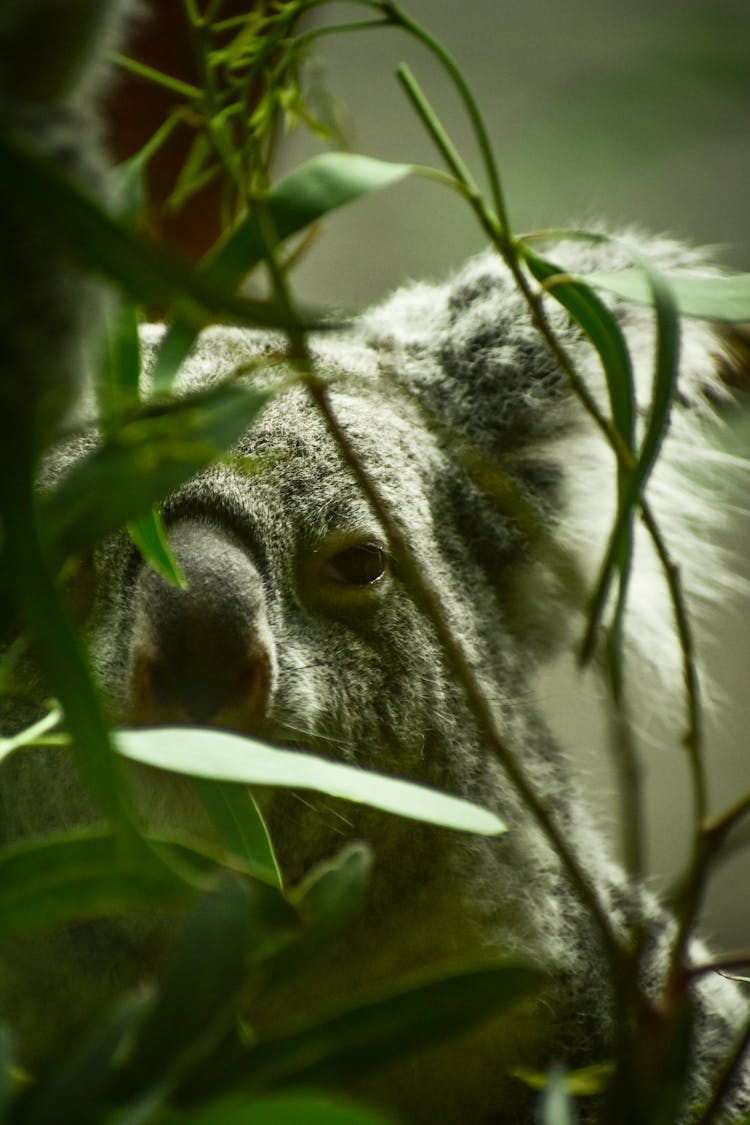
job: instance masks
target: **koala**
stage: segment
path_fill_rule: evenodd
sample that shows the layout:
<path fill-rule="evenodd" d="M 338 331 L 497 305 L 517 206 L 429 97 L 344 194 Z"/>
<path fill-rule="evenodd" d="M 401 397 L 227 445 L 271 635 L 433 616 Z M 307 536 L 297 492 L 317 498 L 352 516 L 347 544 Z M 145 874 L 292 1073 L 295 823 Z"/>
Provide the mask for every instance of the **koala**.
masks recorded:
<path fill-rule="evenodd" d="M 84 637 L 113 724 L 214 725 L 437 787 L 496 810 L 509 829 L 496 840 L 458 834 L 334 801 L 281 791 L 268 796 L 267 817 L 285 877 L 291 884 L 349 840 L 366 840 L 375 854 L 372 886 L 363 914 L 308 975 L 260 1003 L 252 1018 L 262 1036 L 300 1012 L 315 1011 L 368 985 L 458 956 L 484 953 L 523 957 L 551 971 L 541 1002 L 375 1074 L 360 1089 L 407 1121 L 523 1124 L 534 1120 L 533 1097 L 512 1070 L 587 1066 L 611 1058 L 616 1010 L 601 936 L 551 841 L 502 758 L 494 753 L 440 629 L 448 627 L 496 732 L 580 860 L 618 936 L 645 933 L 644 982 L 655 997 L 663 982 L 674 924 L 661 905 L 612 862 L 579 794 L 576 778 L 534 698 L 534 670 L 566 637 L 566 622 L 576 619 L 574 588 L 549 557 L 590 561 L 606 543 L 606 513 L 614 505 L 613 459 L 530 319 L 528 308 L 499 255 L 487 250 L 442 282 L 407 285 L 347 326 L 310 337 L 310 358 L 347 445 L 344 449 L 302 382 L 292 379 L 279 335 L 220 326 L 204 330 L 179 376 L 178 394 L 248 371 L 247 379 L 276 392 L 232 453 L 176 490 L 160 505 L 172 552 L 188 582 L 179 590 L 151 570 L 124 533 L 98 546 L 87 574 Z M 147 976 L 165 939 L 160 918 L 132 924 L 106 919 L 9 953 L 0 964 L 0 1005 L 11 1017 L 30 1060 L 48 1054 L 107 990 Z M 709 324 L 684 322 L 679 390 L 666 445 L 648 492 L 694 597 L 706 596 L 706 574 L 720 585 L 723 563 L 712 544 L 722 515 L 689 473 L 723 391 L 717 373 L 723 346 Z M 90 821 L 97 816 L 76 778 L 53 752 L 11 756 L 0 768 L 0 842 Z M 737 986 L 713 974 L 694 985 L 693 1086 L 684 1092 L 680 1122 L 706 1097 L 749 1013 Z M 703 256 L 677 243 L 625 233 L 619 243 L 560 242 L 550 254 L 572 273 L 628 268 L 633 246 L 667 272 L 707 271 Z M 668 612 L 655 565 L 639 542 L 630 631 L 643 675 L 671 679 Z M 147 819 L 195 835 L 209 832 L 186 782 L 141 771 L 134 782 Z M 66 316 L 76 279 L 49 280 L 31 250 L 27 274 L 44 280 L 49 317 L 36 341 L 56 351 L 59 332 L 72 350 L 88 344 L 88 326 Z M 653 342 L 652 313 L 611 299 L 634 356 L 641 409 L 647 401 Z M 549 321 L 599 403 L 607 397 L 595 352 L 564 311 L 549 300 Z M 91 449 L 96 439 L 82 438 L 54 454 L 44 474 L 51 482 Z M 726 1105 L 727 1122 L 750 1111 L 750 1070 L 744 1069 Z M 53 156 L 81 146 L 72 166 L 90 166 L 89 141 L 39 144 Z M 4 329 L 14 342 L 28 338 L 32 301 Z M 80 87 L 53 103 L 58 117 L 74 122 Z M 146 380 L 163 328 L 143 330 Z M 545 533 L 540 542 L 520 516 L 529 506 Z M 29 363 L 48 379 L 51 364 L 43 347 Z M 109 5 L 107 19 L 120 20 L 127 6 Z M 439 623 L 426 605 L 425 588 L 439 609 Z M 31 675 L 40 702 L 49 690 Z M 648 628 L 648 654 L 636 648 Z M 583 1110 L 603 1121 L 593 1100 Z"/>

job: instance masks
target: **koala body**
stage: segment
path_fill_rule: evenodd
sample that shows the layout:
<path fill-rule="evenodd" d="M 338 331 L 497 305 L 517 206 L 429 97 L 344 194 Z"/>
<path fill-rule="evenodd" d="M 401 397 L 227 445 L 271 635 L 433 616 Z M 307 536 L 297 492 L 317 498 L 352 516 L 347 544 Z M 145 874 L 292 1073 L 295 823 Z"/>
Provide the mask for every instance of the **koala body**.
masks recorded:
<path fill-rule="evenodd" d="M 530 1122 L 530 1093 L 508 1073 L 516 1066 L 583 1065 L 607 1061 L 613 1045 L 613 1001 L 601 941 L 546 834 L 484 738 L 457 672 L 411 578 L 401 541 L 405 541 L 489 708 L 496 729 L 579 857 L 619 935 L 643 926 L 649 937 L 644 976 L 656 993 L 665 971 L 672 924 L 657 903 L 610 862 L 579 798 L 573 776 L 540 715 L 531 686 L 536 663 L 559 644 L 569 610 L 565 584 L 544 561 L 519 517 L 519 500 L 532 506 L 557 549 L 590 562 L 604 542 L 614 495 L 612 458 L 548 352 L 499 257 L 487 252 L 442 284 L 407 286 L 348 328 L 311 339 L 311 359 L 327 387 L 332 412 L 389 518 L 384 524 L 303 385 L 289 383 L 280 338 L 226 327 L 203 332 L 179 379 L 186 392 L 250 366 L 250 379 L 280 389 L 225 463 L 215 464 L 166 498 L 161 508 L 174 553 L 188 580 L 187 590 L 175 590 L 151 572 L 123 534 L 96 550 L 86 631 L 92 663 L 114 722 L 215 724 L 435 786 L 490 807 L 508 823 L 508 833 L 493 841 L 434 829 L 351 805 L 284 792 L 272 795 L 267 813 L 284 872 L 292 882 L 351 838 L 368 840 L 376 856 L 372 888 L 363 916 L 308 976 L 252 1013 L 262 1034 L 353 991 L 407 970 L 478 951 L 522 956 L 549 968 L 553 982 L 540 1003 L 373 1077 L 365 1091 L 415 1121 Z M 124 925 L 107 920 L 9 950 L 0 965 L 0 999 L 31 1059 L 53 1052 L 77 1019 L 109 992 L 147 973 L 165 936 L 162 919 Z M 706 595 L 707 573 L 721 586 L 721 563 L 712 547 L 718 507 L 681 473 L 701 443 L 716 380 L 717 341 L 705 324 L 684 324 L 680 389 L 667 446 L 649 491 L 693 591 Z M 36 396 L 52 393 L 59 360 L 67 403 L 79 348 L 91 342 L 86 317 L 70 315 L 81 281 L 62 263 L 48 270 L 48 245 L 8 232 L 24 278 L 3 325 L 13 358 L 4 385 L 10 410 L 13 373 L 30 371 Z M 0 769 L 0 842 L 92 820 L 95 814 L 73 771 L 53 751 L 11 756 Z M 6 77 L 4 118 L 53 156 L 96 182 L 101 161 L 94 132 L 78 130 L 93 72 L 85 65 L 77 82 L 30 98 Z M 685 1093 L 684 1114 L 705 1095 L 747 1010 L 735 986 L 714 976 L 698 984 L 693 1088 Z M 138 798 L 152 821 L 200 834 L 206 831 L 187 784 L 152 772 L 137 773 Z M 654 567 L 645 559 L 633 592 L 632 635 L 649 625 L 649 668 L 663 670 L 673 649 Z M 599 401 L 606 398 L 598 359 L 563 311 L 549 301 L 549 319 Z M 651 313 L 611 301 L 631 343 L 643 402 L 651 367 Z M 557 246 L 553 255 L 570 272 L 628 267 L 627 249 L 571 243 Z M 701 257 L 677 244 L 634 239 L 666 271 L 703 269 Z M 45 474 L 52 480 L 92 447 L 86 439 L 54 457 Z M 740 1077 L 729 1108 L 735 1117 L 750 1107 L 750 1080 Z M 107 5 L 95 59 L 127 5 Z M 161 330 L 144 330 L 146 368 Z M 13 4 L 5 32 L 23 26 L 22 5 Z M 511 500 L 499 498 L 497 481 L 510 482 Z"/>

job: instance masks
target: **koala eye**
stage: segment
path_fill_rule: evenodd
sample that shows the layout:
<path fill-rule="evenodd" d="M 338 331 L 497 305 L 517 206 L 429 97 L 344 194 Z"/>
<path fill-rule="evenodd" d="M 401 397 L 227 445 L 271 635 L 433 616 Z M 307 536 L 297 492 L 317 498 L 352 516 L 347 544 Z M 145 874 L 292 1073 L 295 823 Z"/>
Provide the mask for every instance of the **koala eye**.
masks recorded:
<path fill-rule="evenodd" d="M 372 585 L 384 576 L 386 568 L 386 552 L 381 546 L 371 543 L 363 543 L 350 546 L 338 552 L 327 560 L 321 571 L 323 578 L 343 586 L 362 588 Z"/>

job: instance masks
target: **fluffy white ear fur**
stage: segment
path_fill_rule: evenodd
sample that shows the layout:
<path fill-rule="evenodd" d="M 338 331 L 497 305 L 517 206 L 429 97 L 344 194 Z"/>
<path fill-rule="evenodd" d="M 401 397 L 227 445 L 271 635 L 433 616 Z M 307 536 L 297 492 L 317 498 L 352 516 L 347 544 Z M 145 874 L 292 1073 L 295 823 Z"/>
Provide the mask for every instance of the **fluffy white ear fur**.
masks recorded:
<path fill-rule="evenodd" d="M 672 561 L 677 566 L 688 606 L 698 625 L 727 593 L 750 590 L 722 542 L 742 503 L 740 489 L 746 484 L 750 461 L 729 452 L 729 435 L 718 410 L 731 398 L 718 373 L 727 347 L 709 323 L 683 317 L 681 321 L 678 391 L 664 444 L 645 491 Z M 616 509 L 616 458 L 596 425 L 580 406 L 561 427 L 554 422 L 560 409 L 559 397 L 549 393 L 549 374 L 526 386 L 518 419 L 532 416 L 527 404 L 537 398 L 537 417 L 529 426 L 530 438 L 561 471 L 560 516 L 552 532 L 557 545 L 572 558 L 588 592 L 592 590 L 604 556 Z M 542 342 L 529 343 L 526 311 L 496 253 L 488 252 L 471 260 L 455 277 L 440 285 L 417 283 L 406 287 L 364 316 L 367 334 L 408 356 L 448 333 L 468 332 L 467 358 L 473 364 L 491 301 L 501 313 L 498 295 L 476 298 L 463 320 L 446 325 L 445 309 L 458 289 L 479 291 L 490 276 L 514 315 L 491 345 L 497 352 L 498 381 L 504 362 L 529 365 L 545 354 Z M 635 518 L 635 560 L 629 593 L 626 631 L 636 687 L 650 685 L 661 697 L 682 691 L 682 657 L 663 566 L 642 520 Z M 543 250 L 564 271 L 583 276 L 592 271 L 631 268 L 644 257 L 665 274 L 722 276 L 706 253 L 667 238 L 653 238 L 631 228 L 603 242 L 563 240 Z M 651 308 L 629 305 L 601 294 L 620 319 L 631 356 L 636 386 L 640 441 L 651 404 L 655 363 L 655 317 Z M 559 305 L 547 297 L 549 318 L 604 414 L 609 415 L 606 381 L 598 355 L 572 329 Z M 535 612 L 543 614 L 545 639 L 542 655 L 556 651 L 549 643 L 550 600 L 559 602 L 563 592 L 551 574 L 541 584 L 538 570 L 531 574 L 524 594 L 533 631 Z M 573 623 L 582 628 L 583 615 L 573 615 Z"/>

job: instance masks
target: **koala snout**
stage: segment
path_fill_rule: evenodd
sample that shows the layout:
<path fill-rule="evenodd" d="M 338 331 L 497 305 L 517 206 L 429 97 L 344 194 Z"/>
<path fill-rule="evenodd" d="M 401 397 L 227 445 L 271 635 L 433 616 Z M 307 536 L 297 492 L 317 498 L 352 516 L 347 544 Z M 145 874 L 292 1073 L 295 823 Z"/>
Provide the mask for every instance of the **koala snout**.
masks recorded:
<path fill-rule="evenodd" d="M 268 712 L 275 686 L 276 670 L 275 646 L 268 622 L 266 597 L 262 579 L 247 551 L 223 531 L 197 522 L 182 522 L 169 530 L 169 547 L 186 580 L 187 588 L 176 588 L 145 564 L 138 575 L 128 665 L 128 721 L 138 723 L 188 723 L 209 724 L 245 731 L 257 731 Z"/>

